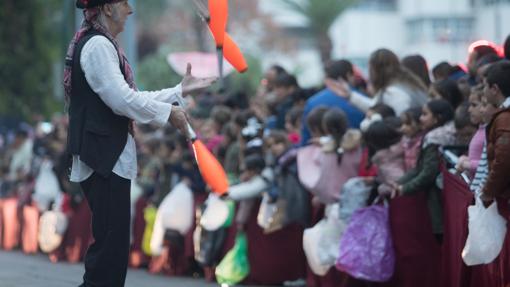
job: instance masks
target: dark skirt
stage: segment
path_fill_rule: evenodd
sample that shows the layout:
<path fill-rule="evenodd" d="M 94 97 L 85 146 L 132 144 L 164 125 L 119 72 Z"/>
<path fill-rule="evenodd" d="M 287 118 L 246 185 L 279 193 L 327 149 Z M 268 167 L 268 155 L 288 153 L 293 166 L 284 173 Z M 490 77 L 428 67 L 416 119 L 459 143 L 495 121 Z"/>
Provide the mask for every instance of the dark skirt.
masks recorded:
<path fill-rule="evenodd" d="M 395 250 L 396 263 L 392 286 L 403 287 L 422 287 L 439 286 L 440 259 L 440 247 L 432 230 L 432 226 L 425 193 L 416 193 L 418 194 L 401 196 L 392 199 L 390 203 L 390 223 Z"/>

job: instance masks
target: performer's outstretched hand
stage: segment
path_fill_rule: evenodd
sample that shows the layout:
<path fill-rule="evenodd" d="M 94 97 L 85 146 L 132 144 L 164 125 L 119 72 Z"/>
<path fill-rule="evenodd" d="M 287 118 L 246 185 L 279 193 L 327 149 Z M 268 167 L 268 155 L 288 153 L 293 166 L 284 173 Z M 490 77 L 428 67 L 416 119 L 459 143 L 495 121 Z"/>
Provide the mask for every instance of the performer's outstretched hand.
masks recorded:
<path fill-rule="evenodd" d="M 197 78 L 193 76 L 192 77 L 191 71 L 192 67 L 190 63 L 188 63 L 186 73 L 183 78 L 181 83 L 182 87 L 182 92 L 183 96 L 206 89 L 216 82 L 217 78 L 218 77 Z"/>

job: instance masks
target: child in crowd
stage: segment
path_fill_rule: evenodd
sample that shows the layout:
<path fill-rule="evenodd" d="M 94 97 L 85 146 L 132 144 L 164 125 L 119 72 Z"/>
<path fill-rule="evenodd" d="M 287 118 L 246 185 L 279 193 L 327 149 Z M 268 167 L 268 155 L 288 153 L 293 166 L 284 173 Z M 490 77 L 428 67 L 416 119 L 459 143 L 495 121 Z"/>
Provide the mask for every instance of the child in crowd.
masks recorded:
<path fill-rule="evenodd" d="M 285 130 L 287 131 L 289 140 L 290 140 L 293 145 L 298 145 L 301 141 L 301 133 L 300 135 L 301 127 L 301 119 L 303 112 L 303 108 L 299 107 L 293 107 L 287 114 L 285 118 Z"/>
<path fill-rule="evenodd" d="M 348 123 L 345 114 L 342 110 L 334 108 L 330 109 L 320 107 L 311 111 L 307 117 L 307 123 L 312 135 L 312 139 L 313 145 L 302 148 L 298 151 L 298 168 L 299 178 L 302 184 L 315 196 L 314 200 L 324 204 L 329 204 L 337 201 L 342 187 L 346 180 L 357 175 L 361 153 L 358 145 L 350 143 L 351 147 L 344 149 L 343 142 L 344 136 L 347 131 Z"/>
<path fill-rule="evenodd" d="M 467 157 L 464 155 L 460 157 L 456 167 L 459 172 L 469 171 L 468 172 L 472 177 L 475 172 L 481 157 L 484 145 L 485 139 L 485 129 L 486 125 L 483 120 L 482 109 L 482 105 L 483 87 L 477 86 L 472 89 L 469 98 L 469 106 L 468 110 L 469 114 L 469 118 L 472 123 L 478 125 L 478 129 L 472 138 L 469 144 L 469 149 Z"/>
<path fill-rule="evenodd" d="M 472 180 L 470 186 L 470 190 L 475 193 L 479 193 L 484 184 L 489 173 L 489 169 L 487 159 L 487 150 L 486 141 L 484 141 L 481 155 Z M 498 107 L 494 106 L 493 104 L 489 103 L 485 94 L 482 94 L 481 98 L 481 102 L 480 111 L 482 119 L 483 125 L 486 126 L 490 121 L 493 115 L 498 111 Z M 485 128 L 484 130 L 484 137 L 485 135 Z"/>
<path fill-rule="evenodd" d="M 407 173 L 409 171 L 415 167 L 421 144 L 424 134 L 421 128 L 420 119 L 422 108 L 410 108 L 402 113 L 400 117 L 401 123 L 400 130 L 403 136 L 400 143 L 404 151 L 404 168 Z"/>
<path fill-rule="evenodd" d="M 360 130 L 363 132 L 367 130 L 371 124 L 375 122 L 380 121 L 388 117 L 395 117 L 395 111 L 391 107 L 387 105 L 382 103 L 378 103 L 367 110 L 365 118 L 360 125 Z M 358 173 L 358 176 L 363 177 L 372 177 L 377 174 L 377 170 L 376 166 L 371 164 L 370 159 L 367 148 L 364 148 L 362 152 Z"/>
<path fill-rule="evenodd" d="M 394 186 L 396 195 L 410 195 L 422 192 L 426 193 L 434 234 L 442 234 L 442 229 L 440 192 L 436 185 L 436 178 L 439 173 L 440 160 L 439 147 L 453 144 L 455 138 L 453 133 L 448 134 L 448 129 L 443 128 L 454 119 L 454 112 L 452 106 L 445 100 L 433 100 L 424 105 L 420 119 L 422 129 L 426 133 L 423 139 L 416 166 L 415 168 L 409 171 L 401 178 L 397 182 Z"/>
<path fill-rule="evenodd" d="M 454 120 L 454 125 L 456 132 L 456 136 L 455 134 L 456 140 L 454 145 L 464 147 L 468 147 L 472 138 L 477 131 L 479 125 L 473 124 L 470 118 L 469 107 L 469 103 L 462 103 L 455 111 Z"/>
<path fill-rule="evenodd" d="M 360 125 L 360 129 L 362 132 L 366 131 L 369 127 L 371 123 L 378 121 L 380 121 L 388 117 L 392 117 L 396 116 L 394 111 L 391 107 L 387 105 L 382 103 L 378 103 L 367 110 L 364 120 L 362 121 Z"/>
<path fill-rule="evenodd" d="M 363 135 L 364 142 L 368 148 L 371 162 L 377 167 L 378 173 L 375 181 L 380 184 L 378 188 L 379 194 L 384 195 L 391 193 L 391 186 L 388 184 L 399 180 L 404 174 L 404 152 L 400 143 L 402 135 L 399 130 L 400 128 L 400 120 L 395 117 L 391 117 L 384 120 L 373 123 Z"/>

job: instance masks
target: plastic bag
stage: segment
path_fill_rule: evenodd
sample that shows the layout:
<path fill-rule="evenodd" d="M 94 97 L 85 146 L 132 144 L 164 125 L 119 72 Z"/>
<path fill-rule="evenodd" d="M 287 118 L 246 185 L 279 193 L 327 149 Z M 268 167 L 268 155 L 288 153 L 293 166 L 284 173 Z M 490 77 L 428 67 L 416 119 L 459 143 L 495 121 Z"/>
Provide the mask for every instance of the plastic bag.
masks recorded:
<path fill-rule="evenodd" d="M 64 234 L 67 229 L 68 219 L 65 214 L 59 211 L 47 211 L 42 214 L 39 220 L 39 224 L 38 239 L 39 245 L 42 251 L 46 253 L 50 253 L 59 247 L 62 241 Z"/>
<path fill-rule="evenodd" d="M 323 229 L 320 235 L 319 254 L 319 258 L 321 262 L 330 266 L 330 267 L 334 265 L 339 254 L 338 246 L 341 238 L 346 228 L 346 223 L 339 218 L 339 203 L 327 205 L 325 212 L 326 220 L 326 224 Z"/>
<path fill-rule="evenodd" d="M 162 224 L 165 229 L 172 229 L 178 231 L 182 235 L 186 234 L 192 226 L 194 217 L 193 202 L 193 194 L 191 189 L 186 184 L 181 182 L 175 186 L 169 194 L 163 200 L 158 209 L 157 216 L 161 216 Z"/>
<path fill-rule="evenodd" d="M 181 182 L 174 187 L 170 193 L 168 193 L 158 208 L 152 234 L 150 243 L 151 247 L 151 254 L 158 255 L 162 252 L 165 230 L 173 230 L 178 232 L 182 235 L 186 235 L 193 223 L 193 195 L 191 189 L 186 184 Z"/>
<path fill-rule="evenodd" d="M 313 273 L 317 275 L 322 276 L 326 274 L 331 266 L 320 262 L 319 255 L 320 235 L 323 228 L 326 223 L 324 219 L 320 221 L 315 225 L 311 228 L 305 229 L 303 235 L 303 247 L 307 260 L 309 266 Z"/>
<path fill-rule="evenodd" d="M 279 197 L 275 202 L 271 202 L 271 197 L 268 193 L 264 193 L 259 209 L 257 217 L 257 222 L 260 227 L 264 229 L 264 233 L 270 233 L 281 229 L 284 225 L 285 218 L 286 212 L 286 201 Z"/>
<path fill-rule="evenodd" d="M 384 282 L 390 279 L 393 275 L 395 263 L 395 255 L 393 247 L 389 223 L 389 215 L 387 206 L 373 205 L 371 206 L 357 210 L 352 216 L 348 226 L 345 231 L 340 241 L 339 256 L 336 263 L 336 268 L 347 273 L 356 278 L 376 282 Z"/>
<path fill-rule="evenodd" d="M 326 217 L 317 223 L 314 227 L 306 229 L 303 234 L 303 246 L 306 257 L 311 270 L 317 275 L 321 276 L 326 274 L 329 269 L 334 265 L 339 253 L 338 246 L 341 237 L 345 228 L 345 223 L 339 219 L 338 215 L 339 205 L 337 204 L 327 206 L 326 211 Z"/>
<path fill-rule="evenodd" d="M 476 197 L 475 205 L 469 206 L 468 209 L 468 215 L 469 219 L 468 228 L 469 232 L 465 246 L 462 252 L 462 258 L 466 265 L 470 266 L 474 265 L 491 263 L 500 253 L 505 239 L 507 229 L 506 225 L 506 221 L 498 212 L 497 202 L 495 201 L 486 209 L 479 197 Z"/>
<path fill-rule="evenodd" d="M 50 160 L 44 160 L 41 165 L 40 170 L 35 182 L 34 193 L 32 197 L 37 204 L 40 211 L 43 212 L 50 209 L 50 203 L 53 202 L 61 191 L 57 178 L 53 170 L 53 166 Z"/>
<path fill-rule="evenodd" d="M 242 281 L 250 272 L 250 268 L 248 258 L 247 240 L 245 233 L 239 233 L 236 237 L 236 241 L 234 246 L 226 255 L 217 267 L 215 273 L 218 284 L 223 284 L 234 285 Z"/>
<path fill-rule="evenodd" d="M 157 209 L 153 206 L 149 206 L 145 208 L 144 213 L 144 217 L 146 224 L 143 236 L 142 243 L 142 249 L 145 254 L 150 256 L 151 254 L 151 247 L 150 242 L 152 237 L 153 229 L 156 217 L 157 211 Z"/>
<path fill-rule="evenodd" d="M 339 214 L 340 218 L 346 222 L 348 222 L 354 212 L 360 208 L 366 207 L 366 202 L 370 194 L 372 189 L 372 185 L 367 184 L 363 177 L 356 177 L 348 180 L 344 185 L 340 194 L 339 202 L 340 206 Z"/>
<path fill-rule="evenodd" d="M 199 224 L 197 224 L 193 234 L 194 258 L 201 266 L 210 267 L 214 266 L 218 263 L 219 259 L 227 233 L 226 228 L 219 228 L 214 231 L 209 231 L 205 229 Z M 196 216 L 199 223 L 203 212 L 205 208 L 205 205 L 203 205 L 198 208 L 197 207 Z"/>
<path fill-rule="evenodd" d="M 230 226 L 233 220 L 234 212 L 235 207 L 233 202 L 229 200 L 225 200 L 221 199 L 218 195 L 214 193 L 210 193 L 206 202 L 206 207 L 200 219 L 200 224 L 205 230 L 209 231 L 213 231 L 217 230 L 222 227 L 226 227 Z"/>

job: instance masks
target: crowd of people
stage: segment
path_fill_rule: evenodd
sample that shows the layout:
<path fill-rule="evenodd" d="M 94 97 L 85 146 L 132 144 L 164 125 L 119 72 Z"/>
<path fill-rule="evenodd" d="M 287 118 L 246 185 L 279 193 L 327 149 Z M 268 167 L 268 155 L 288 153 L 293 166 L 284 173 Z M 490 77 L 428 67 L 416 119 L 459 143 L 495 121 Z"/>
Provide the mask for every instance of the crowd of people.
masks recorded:
<path fill-rule="evenodd" d="M 328 286 L 438 286 L 441 244 L 443 240 L 441 167 L 450 163 L 443 161 L 443 150 L 452 149 L 460 157 L 452 168 L 469 181 L 471 190 L 486 203 L 509 200 L 510 184 L 505 172 L 510 168 L 510 121 L 508 117 L 510 105 L 510 60 L 509 40 L 502 49 L 487 42 L 471 47 L 467 64 L 439 63 L 430 70 L 425 59 L 418 54 L 400 58 L 389 49 L 378 49 L 371 54 L 367 79 L 348 59 L 336 60 L 326 64 L 324 84 L 321 89 L 302 89 L 292 73 L 277 64 L 267 70 L 255 95 L 247 95 L 241 91 L 229 94 L 202 94 L 189 101 L 188 112 L 200 138 L 221 163 L 229 178 L 230 189 L 219 200 L 232 203 L 235 216 L 212 229 L 202 226 L 201 217 L 213 203 L 210 189 L 203 181 L 188 140 L 172 127 L 158 128 L 148 125 L 136 125 L 133 133 L 137 144 L 139 173 L 131 188 L 131 243 L 130 266 L 173 276 L 202 276 L 209 280 L 215 280 L 215 268 L 236 243 L 236 236 L 241 233 L 246 235 L 249 272 L 242 280 L 242 284 Z M 9 250 L 20 247 L 27 253 L 46 252 L 52 262 L 64 261 L 80 262 L 92 238 L 90 212 L 79 185 L 69 182 L 70 155 L 66 150 L 68 121 L 64 115 L 47 122 L 42 120 L 2 134 L 0 140 L 0 239 L 2 249 Z M 391 235 L 395 252 L 395 270 L 387 283 L 375 283 L 355 278 L 343 270 L 335 268 L 336 258 L 320 248 L 313 249 L 306 231 L 333 217 L 339 220 L 331 249 L 338 251 L 343 230 L 358 209 L 385 201 L 389 207 Z M 177 206 L 165 202 L 183 186 L 192 193 L 192 205 L 179 216 L 191 222 L 179 230 L 173 227 L 175 214 L 168 210 Z M 411 238 L 407 235 L 409 224 L 420 231 L 421 238 Z M 414 249 L 412 240 L 423 241 L 419 251 Z M 415 222 L 402 222 L 407 218 L 417 218 Z M 325 240 L 315 245 L 331 244 Z"/>

